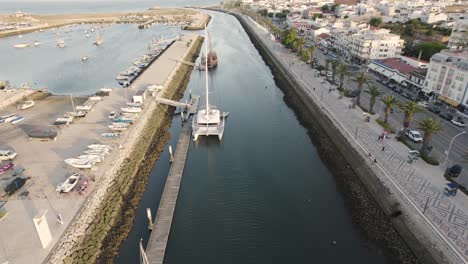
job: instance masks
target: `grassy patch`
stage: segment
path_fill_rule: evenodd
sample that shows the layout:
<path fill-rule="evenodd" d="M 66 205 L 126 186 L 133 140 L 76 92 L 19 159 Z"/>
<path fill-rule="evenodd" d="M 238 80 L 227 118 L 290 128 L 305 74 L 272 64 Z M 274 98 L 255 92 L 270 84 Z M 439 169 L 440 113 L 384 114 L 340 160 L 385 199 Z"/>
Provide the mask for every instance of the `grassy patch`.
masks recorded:
<path fill-rule="evenodd" d="M 387 130 L 394 134 L 395 132 L 393 128 L 392 129 L 391 125 L 385 122 L 379 118 L 378 117 L 375 121 L 381 126 Z"/>

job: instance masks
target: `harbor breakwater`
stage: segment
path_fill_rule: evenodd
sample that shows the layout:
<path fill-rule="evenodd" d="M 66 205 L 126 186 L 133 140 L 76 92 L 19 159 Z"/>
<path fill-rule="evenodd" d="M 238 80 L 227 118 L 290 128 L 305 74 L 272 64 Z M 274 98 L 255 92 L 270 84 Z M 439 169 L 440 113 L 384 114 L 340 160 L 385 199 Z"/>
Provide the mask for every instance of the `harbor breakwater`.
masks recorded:
<path fill-rule="evenodd" d="M 152 100 L 137 124 L 131 138 L 114 163 L 112 167 L 103 177 L 101 184 L 87 200 L 49 256 L 45 262 L 50 263 L 112 263 L 120 244 L 127 236 L 133 222 L 135 210 L 145 188 L 151 169 L 158 158 L 169 137 L 169 129 L 173 112 L 173 107 L 159 104 Z M 164 97 L 175 100 L 180 99 L 188 83 L 193 67 L 180 63 L 174 70 L 163 86 L 165 87 Z M 203 41 L 203 37 L 197 37 L 191 44 L 184 57 L 184 61 L 195 61 L 200 51 Z"/>
<path fill-rule="evenodd" d="M 392 263 L 442 263 L 446 262 L 438 251 L 430 246 L 428 241 L 424 241 L 424 236 L 420 236 L 412 229 L 412 224 L 407 222 L 407 218 L 403 215 L 396 217 L 392 217 L 394 213 L 403 211 L 402 207 L 388 189 L 378 178 L 367 163 L 343 134 L 336 125 L 310 97 L 291 74 L 262 42 L 260 38 L 250 26 L 243 16 L 235 13 L 229 13 L 237 18 L 273 74 L 278 87 L 283 91 L 286 104 L 292 109 L 300 122 L 307 129 L 312 141 L 317 148 L 323 161 L 327 164 L 335 177 L 337 186 L 344 197 L 354 222 L 368 240 L 386 249 L 384 253 Z M 224 12 L 223 10 L 211 9 L 211 10 Z"/>

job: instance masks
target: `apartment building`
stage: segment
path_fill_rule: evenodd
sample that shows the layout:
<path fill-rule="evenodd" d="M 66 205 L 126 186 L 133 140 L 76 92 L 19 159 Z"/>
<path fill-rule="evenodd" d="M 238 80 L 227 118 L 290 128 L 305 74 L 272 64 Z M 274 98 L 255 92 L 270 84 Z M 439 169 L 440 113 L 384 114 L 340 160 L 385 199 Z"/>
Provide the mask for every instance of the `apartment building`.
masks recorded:
<path fill-rule="evenodd" d="M 461 20 L 457 22 L 456 22 L 453 28 L 452 27 L 452 32 L 448 43 L 448 47 L 453 50 L 462 49 L 466 47 L 468 47 L 468 20 Z"/>
<path fill-rule="evenodd" d="M 456 107 L 461 104 L 468 107 L 468 50 L 459 50 L 455 51 L 443 50 L 439 53 L 433 55 L 430 61 L 426 78 L 424 84 L 423 91 L 427 93 L 432 92 L 438 94 L 440 99 L 453 106 Z"/>
<path fill-rule="evenodd" d="M 349 41 L 347 46 L 351 59 L 360 62 L 368 62 L 374 59 L 382 59 L 393 58 L 401 54 L 404 45 L 404 41 L 399 35 L 391 34 L 389 30 L 385 29 L 379 29 L 377 30 L 369 29 L 353 35 L 349 37 Z"/>

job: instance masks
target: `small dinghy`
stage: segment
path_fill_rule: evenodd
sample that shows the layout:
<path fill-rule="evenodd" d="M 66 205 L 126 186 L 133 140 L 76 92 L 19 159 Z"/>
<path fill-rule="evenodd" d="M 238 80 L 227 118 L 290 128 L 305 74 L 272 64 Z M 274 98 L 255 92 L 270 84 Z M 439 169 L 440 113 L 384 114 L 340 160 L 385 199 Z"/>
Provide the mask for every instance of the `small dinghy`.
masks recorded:
<path fill-rule="evenodd" d="M 78 173 L 74 173 L 68 177 L 63 183 L 58 185 L 56 189 L 56 191 L 60 192 L 61 193 L 67 193 L 71 191 L 76 185 L 78 182 L 80 177 Z"/>
<path fill-rule="evenodd" d="M 122 107 L 121 110 L 122 112 L 131 113 L 139 113 L 143 110 L 141 108 L 137 107 Z"/>
<path fill-rule="evenodd" d="M 18 104 L 17 107 L 19 110 L 23 110 L 33 107 L 35 104 L 33 100 L 27 100 L 22 103 L 23 104 Z"/>
<path fill-rule="evenodd" d="M 112 125 L 107 126 L 113 131 L 122 131 L 128 129 L 128 128 L 130 124 L 128 123 L 112 123 Z"/>
<path fill-rule="evenodd" d="M 27 178 L 16 178 L 11 182 L 8 184 L 4 190 L 7 195 L 10 196 L 12 195 L 18 190 L 22 187 L 23 187 L 26 182 L 29 178 L 29 177 Z"/>
<path fill-rule="evenodd" d="M 92 145 L 88 145 L 87 148 L 90 149 L 106 149 L 110 150 L 111 148 L 112 147 L 108 145 L 98 144 L 90 144 Z"/>
<path fill-rule="evenodd" d="M 11 124 L 13 124 L 13 125 L 18 123 L 24 120 L 25 118 L 21 116 L 15 116 L 15 118 L 11 120 Z"/>
<path fill-rule="evenodd" d="M 110 153 L 109 150 L 105 149 L 100 150 L 98 149 L 90 149 L 83 152 L 88 155 L 98 155 L 103 157 L 104 156 Z"/>
<path fill-rule="evenodd" d="M 13 168 L 14 164 L 10 162 L 11 163 L 8 163 L 4 165 L 0 166 L 0 174 L 2 174 L 9 170 Z"/>
<path fill-rule="evenodd" d="M 118 133 L 105 133 L 101 134 L 101 137 L 106 138 L 114 139 L 119 137 L 121 135 Z"/>
<path fill-rule="evenodd" d="M 79 106 L 75 106 L 77 107 L 75 109 L 79 111 L 91 111 L 92 107 L 91 105 L 83 105 Z"/>
<path fill-rule="evenodd" d="M 70 158 L 71 159 L 66 159 L 65 162 L 66 163 L 71 166 L 76 168 L 85 169 L 89 169 L 93 167 L 95 163 L 89 160 L 82 159 Z"/>
<path fill-rule="evenodd" d="M 80 159 L 82 159 L 91 161 L 97 163 L 102 162 L 103 158 L 103 156 L 99 155 L 88 154 L 86 155 L 81 155 L 77 157 Z"/>

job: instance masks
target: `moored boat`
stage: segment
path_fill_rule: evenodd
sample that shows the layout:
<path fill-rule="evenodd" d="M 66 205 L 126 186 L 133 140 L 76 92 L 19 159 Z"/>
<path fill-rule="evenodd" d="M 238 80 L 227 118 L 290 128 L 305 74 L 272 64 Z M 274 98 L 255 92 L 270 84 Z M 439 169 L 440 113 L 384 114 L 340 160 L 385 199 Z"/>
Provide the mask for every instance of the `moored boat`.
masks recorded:
<path fill-rule="evenodd" d="M 33 107 L 35 104 L 33 100 L 27 100 L 22 103 L 23 104 L 18 104 L 17 107 L 19 110 L 23 110 Z"/>
<path fill-rule="evenodd" d="M 26 48 L 30 46 L 30 44 L 26 43 L 22 43 L 18 44 L 15 44 L 14 47 L 17 48 Z"/>
<path fill-rule="evenodd" d="M 61 193 L 67 193 L 71 191 L 75 187 L 78 182 L 80 178 L 79 174 L 78 173 L 74 173 L 68 177 L 65 181 L 57 186 L 56 191 L 60 192 Z"/>
<path fill-rule="evenodd" d="M 11 120 L 11 124 L 16 124 L 24 120 L 25 118 L 22 116 L 15 116 L 15 118 Z"/>
<path fill-rule="evenodd" d="M 70 158 L 71 159 L 66 159 L 65 162 L 66 163 L 71 166 L 76 168 L 85 169 L 89 169 L 93 167 L 95 163 L 89 160 L 82 159 Z"/>
<path fill-rule="evenodd" d="M 122 107 L 121 110 L 122 112 L 129 113 L 139 113 L 143 110 L 141 108 L 137 107 Z"/>

